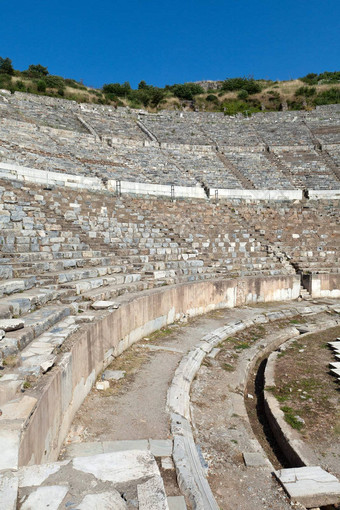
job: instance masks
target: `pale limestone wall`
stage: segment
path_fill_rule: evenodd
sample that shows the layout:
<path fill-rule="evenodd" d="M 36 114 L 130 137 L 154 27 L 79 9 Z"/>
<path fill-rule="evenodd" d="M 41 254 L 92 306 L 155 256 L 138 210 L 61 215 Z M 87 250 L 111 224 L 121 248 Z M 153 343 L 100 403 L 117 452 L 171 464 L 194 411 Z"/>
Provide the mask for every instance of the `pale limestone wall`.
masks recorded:
<path fill-rule="evenodd" d="M 339 199 L 340 197 L 340 189 L 336 190 L 308 190 L 308 194 L 310 199 L 323 199 L 328 200 Z"/>
<path fill-rule="evenodd" d="M 68 186 L 66 187 L 94 190 L 104 190 L 106 189 L 101 180 L 96 177 L 86 177 L 82 175 L 69 174 L 65 173 L 48 171 L 31 168 L 5 163 L 0 163 L 0 176 L 5 178 L 47 185 Z"/>
<path fill-rule="evenodd" d="M 139 296 L 122 298 L 120 307 L 102 320 L 84 327 L 69 353 L 64 354 L 56 367 L 44 377 L 39 391 L 32 395 L 38 399 L 35 410 L 20 427 L 20 444 L 17 458 L 19 466 L 56 460 L 75 413 L 90 390 L 98 374 L 112 360 L 112 356 L 117 355 L 144 336 L 186 315 L 194 316 L 220 308 L 240 306 L 248 303 L 290 300 L 298 297 L 300 289 L 300 278 L 296 275 L 274 277 L 253 277 L 185 284 L 160 289 L 144 293 Z"/>
<path fill-rule="evenodd" d="M 302 200 L 302 190 L 294 190 L 290 189 L 286 190 L 280 189 L 272 190 L 268 190 L 260 189 L 262 190 L 244 189 L 218 189 L 212 188 L 210 191 L 210 196 L 213 197 L 215 196 L 215 191 L 218 191 L 218 198 L 235 198 L 255 200 Z"/>
<path fill-rule="evenodd" d="M 171 197 L 171 186 L 167 185 L 144 183 L 125 181 L 120 181 L 121 185 L 121 193 L 130 193 L 134 194 L 143 195 L 164 196 Z M 202 187 L 196 187 L 174 186 L 174 196 L 177 197 L 198 198 L 203 199 L 207 197 Z M 109 180 L 107 184 L 109 191 L 115 192 L 117 180 Z"/>
<path fill-rule="evenodd" d="M 331 297 L 336 298 L 340 297 L 340 274 L 319 273 L 311 275 L 311 290 L 310 290 L 312 297 Z"/>

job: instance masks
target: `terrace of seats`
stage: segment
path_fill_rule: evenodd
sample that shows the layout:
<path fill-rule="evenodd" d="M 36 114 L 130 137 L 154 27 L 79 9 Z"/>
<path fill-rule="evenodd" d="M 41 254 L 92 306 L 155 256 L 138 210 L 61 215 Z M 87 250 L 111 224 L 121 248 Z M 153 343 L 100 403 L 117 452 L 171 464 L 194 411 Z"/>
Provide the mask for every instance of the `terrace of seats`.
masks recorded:
<path fill-rule="evenodd" d="M 300 273 L 327 272 L 339 272 L 340 264 L 340 235 L 339 200 L 325 203 L 315 201 L 307 203 L 301 203 L 287 204 L 283 203 L 275 204 L 257 204 L 250 207 L 245 206 L 238 208 L 238 214 L 254 229 L 255 235 L 271 243 L 273 247 L 277 249 L 276 254 L 282 253 L 286 256 L 294 268 Z"/>
<path fill-rule="evenodd" d="M 277 112 L 254 115 L 250 118 L 229 118 L 220 113 L 176 112 L 163 112 L 155 114 L 97 105 L 79 105 L 74 102 L 17 93 L 10 96 L 0 96 L 0 161 L 42 169 L 85 175 L 96 175 L 104 179 L 123 180 L 159 184 L 228 189 L 338 189 L 340 180 L 339 160 L 340 146 L 339 130 L 340 114 L 338 107 L 319 107 L 311 112 Z"/>
<path fill-rule="evenodd" d="M 38 336 L 80 308 L 87 309 L 94 301 L 114 298 L 122 294 L 174 283 L 243 275 L 275 275 L 294 274 L 296 270 L 335 272 L 339 266 L 339 219 L 336 212 L 338 203 L 321 202 L 311 207 L 301 204 L 262 205 L 258 204 L 207 203 L 198 200 L 173 202 L 161 199 L 121 198 L 107 194 L 74 191 L 61 188 L 43 189 L 37 186 L 21 187 L 19 183 L 2 180 L 0 191 L 1 199 L 0 318 L 23 317 L 26 321 L 24 330 L 7 334 L 0 347 L 3 357 L 17 353 Z M 74 323 L 68 318 L 65 331 L 73 331 Z"/>

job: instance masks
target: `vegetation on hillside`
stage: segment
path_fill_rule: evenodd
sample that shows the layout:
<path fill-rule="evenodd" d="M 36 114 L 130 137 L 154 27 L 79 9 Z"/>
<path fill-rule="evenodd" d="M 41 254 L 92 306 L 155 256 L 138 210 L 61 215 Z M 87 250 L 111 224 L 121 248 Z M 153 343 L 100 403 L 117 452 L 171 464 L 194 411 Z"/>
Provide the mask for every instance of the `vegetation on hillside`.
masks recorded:
<path fill-rule="evenodd" d="M 17 91 L 62 98 L 83 102 L 102 104 L 110 104 L 116 106 L 128 106 L 132 108 L 143 108 L 153 112 L 162 109 L 171 109 L 201 111 L 220 111 L 228 115 L 242 114 L 247 116 L 259 111 L 278 111 L 283 109 L 294 110 L 309 110 L 318 105 L 340 103 L 340 71 L 332 72 L 324 72 L 320 74 L 310 73 L 296 80 L 284 81 L 256 80 L 252 77 L 244 77 L 228 78 L 220 82 L 209 82 L 210 89 L 205 88 L 199 83 L 190 83 L 167 85 L 163 88 L 147 84 L 143 79 L 139 84 L 137 89 L 133 89 L 128 82 L 122 83 L 106 83 L 100 90 L 89 87 L 75 80 L 49 74 L 48 68 L 40 64 L 30 65 L 27 70 L 19 71 L 14 69 L 10 58 L 0 58 L 0 88 L 9 90 L 13 93 Z"/>

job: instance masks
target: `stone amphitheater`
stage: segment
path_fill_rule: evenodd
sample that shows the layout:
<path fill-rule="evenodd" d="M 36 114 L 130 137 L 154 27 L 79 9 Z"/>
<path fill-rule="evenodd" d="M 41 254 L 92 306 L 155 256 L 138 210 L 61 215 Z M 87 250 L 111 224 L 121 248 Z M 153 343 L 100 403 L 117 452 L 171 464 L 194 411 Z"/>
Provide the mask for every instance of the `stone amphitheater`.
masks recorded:
<path fill-rule="evenodd" d="M 240 360 L 239 378 L 226 383 L 229 389 L 229 420 L 241 415 L 248 426 L 243 449 L 242 476 L 272 484 L 263 498 L 228 505 L 212 484 L 208 453 L 198 446 L 201 431 L 193 416 L 200 416 L 190 400 L 191 383 L 201 372 L 205 356 L 213 360 L 221 343 L 236 332 L 255 325 L 300 316 L 315 317 L 314 329 L 325 330 L 340 324 L 339 217 L 340 183 L 340 105 L 321 106 L 312 111 L 261 113 L 249 117 L 229 118 L 220 113 L 164 112 L 157 113 L 74 102 L 0 90 L 0 371 L 0 509 L 160 509 L 277 508 L 308 508 L 340 503 L 339 469 L 323 470 L 298 439 L 285 439 L 294 453 L 288 470 L 275 471 L 290 499 L 280 493 L 280 484 L 272 479 L 273 467 L 248 424 L 243 398 L 248 377 L 261 355 L 272 352 L 299 332 L 291 327 L 256 344 L 249 357 Z M 110 391 L 124 372 L 105 370 L 137 346 L 140 350 L 158 330 L 173 325 L 181 330 L 187 325 L 193 333 L 175 344 L 151 341 L 148 352 L 163 364 L 157 380 L 160 420 L 164 418 L 164 430 L 152 430 L 149 422 L 139 434 L 135 406 L 135 430 L 120 413 L 120 434 L 77 441 L 70 440 L 73 421 L 89 393 Z M 189 321 L 211 312 L 222 313 L 219 320 L 208 318 L 204 330 Z M 147 394 L 140 393 L 140 412 L 159 423 L 148 408 Z M 288 488 L 292 479 L 306 481 L 303 490 Z M 334 338 L 333 347 L 339 362 L 340 345 Z M 243 499 L 236 486 L 230 500 Z M 146 375 L 139 388 L 149 388 Z M 340 379 L 339 363 L 335 362 L 333 368 Z"/>

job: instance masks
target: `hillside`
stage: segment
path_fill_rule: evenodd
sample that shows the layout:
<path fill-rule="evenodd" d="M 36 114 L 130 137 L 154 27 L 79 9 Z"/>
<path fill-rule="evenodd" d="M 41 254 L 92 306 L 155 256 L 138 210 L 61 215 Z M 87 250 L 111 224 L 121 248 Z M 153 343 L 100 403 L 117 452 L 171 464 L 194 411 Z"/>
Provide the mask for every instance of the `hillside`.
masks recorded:
<path fill-rule="evenodd" d="M 284 81 L 256 80 L 251 77 L 241 78 L 229 78 L 218 82 L 208 81 L 191 83 L 167 85 L 163 88 L 156 87 L 141 80 L 137 89 L 132 89 L 129 82 L 104 84 L 101 90 L 89 87 L 73 79 L 52 75 L 48 72 L 48 68 L 38 64 L 29 66 L 27 70 L 22 71 L 14 70 L 10 58 L 0 58 L 0 88 L 13 92 L 18 91 L 73 100 L 80 103 L 111 104 L 115 106 L 128 106 L 132 108 L 143 108 L 151 112 L 162 110 L 221 111 L 228 115 L 240 113 L 247 116 L 260 111 L 309 110 L 318 105 L 340 103 L 340 72 L 325 72 L 319 75 L 312 73 L 298 79 Z"/>

